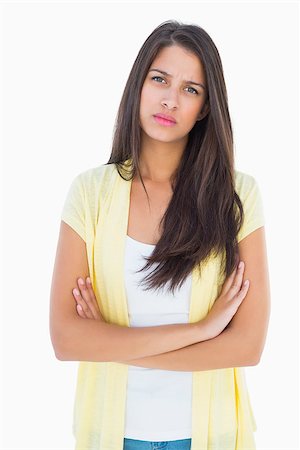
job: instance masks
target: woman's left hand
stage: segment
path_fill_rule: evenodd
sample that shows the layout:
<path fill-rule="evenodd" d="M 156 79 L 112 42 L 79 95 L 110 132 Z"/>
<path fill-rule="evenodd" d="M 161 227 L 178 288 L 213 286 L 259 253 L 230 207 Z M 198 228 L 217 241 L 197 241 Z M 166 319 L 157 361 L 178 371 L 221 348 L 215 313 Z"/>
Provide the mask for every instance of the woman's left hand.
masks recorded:
<path fill-rule="evenodd" d="M 91 281 L 88 276 L 85 281 L 84 278 L 78 278 L 77 283 L 78 287 L 72 290 L 76 303 L 76 307 L 78 315 L 82 318 L 89 319 L 93 319 L 98 320 L 105 321 L 100 311 L 98 303 L 92 285 Z M 80 282 L 83 281 L 83 283 Z"/>

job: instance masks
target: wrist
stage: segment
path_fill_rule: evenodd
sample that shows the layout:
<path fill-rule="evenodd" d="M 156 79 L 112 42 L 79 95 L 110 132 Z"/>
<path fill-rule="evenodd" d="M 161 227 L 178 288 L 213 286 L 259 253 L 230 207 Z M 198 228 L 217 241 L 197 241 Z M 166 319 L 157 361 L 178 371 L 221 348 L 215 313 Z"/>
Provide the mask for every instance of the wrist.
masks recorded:
<path fill-rule="evenodd" d="M 198 342 L 204 341 L 208 340 L 212 338 L 209 328 L 208 323 L 206 319 L 203 319 L 199 321 L 195 323 L 194 323 L 196 331 L 197 336 L 198 338 Z"/>

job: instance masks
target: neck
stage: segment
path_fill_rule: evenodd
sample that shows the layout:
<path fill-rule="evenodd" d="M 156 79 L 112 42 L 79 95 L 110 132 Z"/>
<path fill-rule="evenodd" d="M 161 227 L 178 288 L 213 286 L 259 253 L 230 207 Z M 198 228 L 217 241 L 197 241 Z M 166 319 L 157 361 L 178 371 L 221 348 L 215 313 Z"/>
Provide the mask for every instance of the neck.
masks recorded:
<path fill-rule="evenodd" d="M 177 142 L 163 142 L 154 140 L 143 134 L 141 143 L 140 166 L 141 174 L 144 180 L 149 180 L 149 181 L 162 183 L 171 181 L 172 176 L 176 170 L 179 164 L 187 142 L 187 137 Z"/>

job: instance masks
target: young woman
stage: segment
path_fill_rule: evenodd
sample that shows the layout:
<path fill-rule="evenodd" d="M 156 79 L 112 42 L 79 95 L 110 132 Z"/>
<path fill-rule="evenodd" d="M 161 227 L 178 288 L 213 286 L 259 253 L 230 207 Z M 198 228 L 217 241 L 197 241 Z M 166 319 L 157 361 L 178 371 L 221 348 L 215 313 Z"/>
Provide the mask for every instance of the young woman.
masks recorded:
<path fill-rule="evenodd" d="M 56 357 L 60 360 L 80 360 L 74 412 L 74 433 L 77 450 L 148 450 L 152 449 L 181 450 L 255 450 L 254 432 L 256 428 L 243 370 L 244 366 L 258 365 L 264 348 L 270 312 L 270 298 L 262 200 L 257 183 L 252 176 L 235 169 L 232 132 L 221 60 L 213 41 L 201 27 L 168 20 L 156 28 L 145 41 L 132 67 L 119 108 L 109 162 L 80 173 L 72 182 L 64 205 L 51 289 L 50 330 Z"/>

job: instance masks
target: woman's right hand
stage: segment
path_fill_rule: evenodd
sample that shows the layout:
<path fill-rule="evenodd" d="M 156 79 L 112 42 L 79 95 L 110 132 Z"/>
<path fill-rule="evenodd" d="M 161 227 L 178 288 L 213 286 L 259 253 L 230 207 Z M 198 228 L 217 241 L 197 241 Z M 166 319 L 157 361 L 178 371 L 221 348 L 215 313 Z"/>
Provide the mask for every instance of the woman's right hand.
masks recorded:
<path fill-rule="evenodd" d="M 249 279 L 247 284 L 243 283 L 244 263 L 242 262 L 242 268 L 235 268 L 231 275 L 226 279 L 222 287 L 222 290 L 218 298 L 217 298 L 208 314 L 201 322 L 204 323 L 207 328 L 208 339 L 218 336 L 225 328 L 231 320 L 240 305 L 247 294 L 249 287 Z"/>

